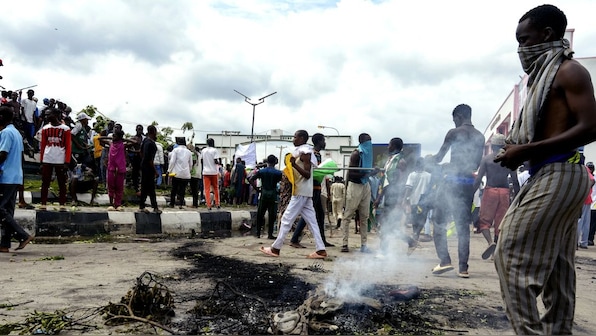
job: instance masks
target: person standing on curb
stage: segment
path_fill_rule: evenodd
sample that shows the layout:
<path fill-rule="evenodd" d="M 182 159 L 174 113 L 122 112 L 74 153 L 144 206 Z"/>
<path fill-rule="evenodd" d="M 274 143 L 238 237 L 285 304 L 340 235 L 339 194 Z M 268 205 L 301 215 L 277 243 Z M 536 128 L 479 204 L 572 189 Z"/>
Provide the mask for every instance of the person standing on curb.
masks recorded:
<path fill-rule="evenodd" d="M 67 185 L 67 176 L 68 168 L 71 158 L 71 129 L 61 122 L 61 112 L 57 109 L 53 108 L 49 108 L 48 113 L 48 123 L 41 130 L 40 156 L 42 181 L 41 190 L 41 203 L 40 210 L 47 210 L 46 205 L 53 172 L 55 174 L 59 189 L 59 203 L 62 211 L 66 211 Z"/>
<path fill-rule="evenodd" d="M 219 152 L 215 146 L 214 138 L 210 138 L 206 140 L 208 146 L 201 151 L 203 170 L 203 175 L 204 193 L 208 209 L 212 210 L 211 197 L 211 188 L 213 188 L 213 192 L 217 209 L 220 209 L 220 204 L 219 183 L 218 179 L 219 173 L 219 167 L 221 164 L 221 160 Z"/>
<path fill-rule="evenodd" d="M 169 204 L 170 208 L 174 208 L 176 204 L 176 197 L 179 201 L 179 208 L 183 209 L 185 202 L 185 194 L 186 188 L 191 179 L 192 155 L 190 151 L 186 146 L 186 141 L 184 137 L 177 137 L 176 139 L 177 145 L 170 154 L 168 170 L 169 175 L 172 176 L 172 185 L 171 196 Z"/>
<path fill-rule="evenodd" d="M 0 106 L 0 221 L 2 232 L 0 240 L 0 252 L 8 253 L 11 247 L 11 239 L 14 238 L 19 241 L 19 245 L 16 250 L 22 249 L 33 240 L 33 236 L 28 234 L 14 219 L 14 212 L 16 205 L 17 190 L 23 179 L 23 139 L 19 132 L 12 123 L 14 115 L 12 108 L 5 106 Z"/>
<path fill-rule="evenodd" d="M 517 169 L 524 161 L 529 161 L 531 177 L 520 190 L 501 223 L 501 231 L 494 257 L 506 313 L 516 334 L 540 334 L 555 335 L 572 334 L 576 295 L 575 257 L 577 242 L 577 220 L 590 188 L 589 172 L 580 162 L 579 147 L 596 140 L 596 102 L 591 77 L 585 67 L 572 58 L 573 53 L 568 40 L 564 39 L 567 23 L 566 15 L 554 5 L 541 5 L 530 10 L 521 17 L 516 29 L 518 52 L 523 69 L 528 74 L 527 95 L 521 111 L 506 140 L 507 144 L 494 160 L 511 169 Z M 536 300 L 541 295 L 545 313 L 541 316 Z"/>
<path fill-rule="evenodd" d="M 155 163 L 155 157 L 158 150 L 156 143 L 157 133 L 157 128 L 153 125 L 149 125 L 147 128 L 147 133 L 141 144 L 141 153 L 140 151 L 141 159 L 140 163 L 141 179 L 140 184 L 141 184 L 139 209 L 145 212 L 145 201 L 148 196 L 154 213 L 162 213 L 158 208 L 156 196 L 156 179 L 159 175 Z"/>

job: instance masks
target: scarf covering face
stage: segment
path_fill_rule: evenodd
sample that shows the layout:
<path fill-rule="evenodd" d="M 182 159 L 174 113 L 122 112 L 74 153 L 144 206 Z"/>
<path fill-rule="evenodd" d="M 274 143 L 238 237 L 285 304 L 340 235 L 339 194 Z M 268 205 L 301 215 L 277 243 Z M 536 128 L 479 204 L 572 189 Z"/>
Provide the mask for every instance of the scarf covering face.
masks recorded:
<path fill-rule="evenodd" d="M 370 140 L 362 143 L 358 145 L 358 150 L 360 154 L 360 167 L 363 168 L 372 168 L 373 162 L 373 150 L 372 143 Z M 368 183 L 369 180 L 368 177 L 362 177 L 361 180 L 363 184 Z"/>
<path fill-rule="evenodd" d="M 527 86 L 527 96 L 520 113 L 519 117 L 513 125 L 506 142 L 510 144 L 526 144 L 533 140 L 535 133 L 535 129 L 543 103 L 546 99 L 560 65 L 566 59 L 571 59 L 573 52 L 570 48 L 569 40 L 562 39 L 558 41 L 549 42 L 526 47 L 519 47 L 518 52 L 521 63 L 524 70 L 529 76 Z"/>

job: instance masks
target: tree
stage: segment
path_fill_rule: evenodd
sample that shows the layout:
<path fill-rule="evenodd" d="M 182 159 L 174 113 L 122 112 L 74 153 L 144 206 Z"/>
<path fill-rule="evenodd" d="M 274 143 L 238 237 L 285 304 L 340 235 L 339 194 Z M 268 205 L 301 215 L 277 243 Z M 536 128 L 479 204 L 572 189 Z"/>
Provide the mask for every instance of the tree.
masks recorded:
<path fill-rule="evenodd" d="M 160 130 L 159 129 L 158 127 L 158 131 L 156 141 L 162 144 L 163 147 L 166 148 L 170 146 L 173 143 L 170 137 L 173 133 L 173 129 L 170 127 L 165 127 Z M 159 125 L 157 121 L 154 121 L 150 124 L 157 127 Z"/>
<path fill-rule="evenodd" d="M 183 132 L 183 135 L 187 130 L 195 130 L 194 129 L 192 122 L 185 122 L 182 126 L 181 128 Z M 188 143 L 191 144 L 192 144 L 194 139 L 195 133 L 194 131 L 193 132 L 192 136 L 188 139 Z"/>

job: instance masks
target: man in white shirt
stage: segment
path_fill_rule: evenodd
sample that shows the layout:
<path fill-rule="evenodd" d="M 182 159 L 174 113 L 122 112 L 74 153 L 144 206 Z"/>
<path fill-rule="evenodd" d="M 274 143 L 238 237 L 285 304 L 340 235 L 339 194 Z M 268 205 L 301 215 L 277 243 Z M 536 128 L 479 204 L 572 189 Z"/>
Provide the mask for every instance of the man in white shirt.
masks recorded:
<path fill-rule="evenodd" d="M 218 209 L 220 208 L 219 181 L 218 180 L 219 170 L 218 166 L 221 165 L 221 160 L 219 152 L 216 147 L 215 149 L 214 139 L 210 138 L 206 140 L 208 147 L 204 148 L 201 152 L 203 168 L 203 173 L 204 193 L 208 209 L 211 210 L 211 197 L 210 192 L 212 187 L 215 199 L 215 204 Z"/>
<path fill-rule="evenodd" d="M 161 186 L 163 179 L 163 170 L 162 168 L 165 163 L 163 146 L 160 142 L 155 142 L 157 149 L 157 151 L 154 160 L 155 170 L 157 171 L 158 175 L 156 183 L 157 187 Z"/>
<path fill-rule="evenodd" d="M 37 102 L 33 99 L 34 91 L 30 88 L 27 92 L 27 98 L 21 100 L 21 111 L 25 118 L 26 122 L 24 126 L 24 131 L 26 138 L 30 145 L 34 145 L 35 123 L 35 111 L 37 107 Z"/>
<path fill-rule="evenodd" d="M 170 154 L 170 159 L 168 168 L 168 172 L 172 177 L 172 188 L 170 202 L 169 204 L 172 209 L 175 205 L 176 196 L 178 196 L 180 209 L 182 209 L 184 205 L 184 199 L 186 187 L 190 180 L 191 176 L 190 172 L 192 165 L 192 160 L 191 153 L 186 146 L 186 142 L 183 136 L 179 138 L 176 138 L 178 147 L 177 145 Z"/>

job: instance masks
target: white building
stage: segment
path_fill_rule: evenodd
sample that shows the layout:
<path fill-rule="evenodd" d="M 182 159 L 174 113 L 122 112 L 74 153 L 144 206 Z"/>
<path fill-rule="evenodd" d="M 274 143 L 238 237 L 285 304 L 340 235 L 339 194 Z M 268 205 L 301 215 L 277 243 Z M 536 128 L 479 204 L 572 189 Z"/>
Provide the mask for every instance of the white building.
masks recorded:
<path fill-rule="evenodd" d="M 256 145 L 257 162 L 262 162 L 270 154 L 277 156 L 279 160 L 293 149 L 293 134 L 288 134 L 279 129 L 274 129 L 266 134 L 254 134 L 254 141 Z M 321 151 L 323 160 L 330 158 L 337 163 L 339 167 L 347 167 L 349 162 L 349 155 L 355 147 L 352 144 L 351 136 L 345 135 L 326 135 L 326 149 Z M 238 145 L 248 145 L 251 141 L 251 135 L 238 132 L 223 131 L 219 134 L 207 134 L 207 138 L 213 138 L 215 143 L 215 147 L 219 149 L 222 157 L 222 164 L 232 163 L 232 158 L 236 151 Z M 248 161 L 246 165 L 252 165 Z M 283 170 L 283 163 L 281 166 Z"/>

